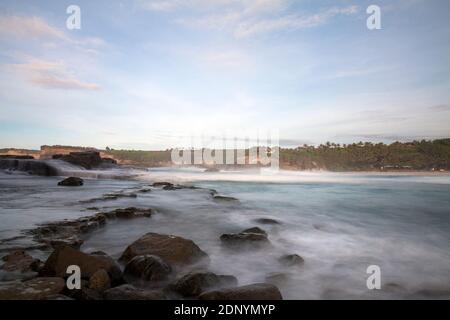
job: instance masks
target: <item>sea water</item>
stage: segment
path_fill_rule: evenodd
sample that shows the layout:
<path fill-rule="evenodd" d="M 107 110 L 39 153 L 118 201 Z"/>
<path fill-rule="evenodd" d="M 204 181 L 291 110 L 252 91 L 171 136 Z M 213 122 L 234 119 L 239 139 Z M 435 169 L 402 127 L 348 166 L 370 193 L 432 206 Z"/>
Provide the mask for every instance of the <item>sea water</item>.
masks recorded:
<path fill-rule="evenodd" d="M 285 299 L 381 299 L 450 298 L 450 177 L 446 176 L 416 174 L 316 173 L 253 171 L 205 173 L 200 169 L 157 168 L 139 172 L 134 179 L 85 179 L 84 187 L 74 188 L 57 187 L 60 178 L 0 174 L 0 239 L 15 239 L 0 243 L 1 250 L 33 243 L 22 231 L 44 222 L 66 219 L 72 219 L 96 213 L 87 209 L 94 206 L 103 211 L 132 206 L 155 209 L 156 213 L 150 218 L 140 218 L 129 220 L 114 220 L 87 236 L 81 249 L 87 252 L 101 250 L 117 258 L 129 244 L 147 232 L 172 234 L 191 239 L 210 256 L 210 271 L 220 274 L 230 274 L 237 277 L 240 285 L 274 280 Z M 219 238 L 221 234 L 238 232 L 255 225 L 267 231 L 271 245 L 265 249 L 248 251 L 226 250 L 222 247 Z M 153 187 L 151 192 L 137 193 L 137 197 L 88 203 L 90 199 L 94 199 L 111 192 L 133 192 L 149 186 L 153 181 L 168 181 L 202 187 L 198 189 L 184 189 L 168 191 Z M 381 273 L 381 289 L 369 290 L 366 283 L 368 277 L 367 268 L 372 265 L 379 266 Z M 302 267 L 287 267 L 280 264 L 277 259 L 284 254 L 298 254 L 306 260 Z M 221 195 L 235 197 L 239 201 L 214 201 L 209 189 L 214 189 Z M 257 218 L 269 218 L 277 220 L 279 224 L 263 225 L 256 222 Z M 49 253 L 33 253 L 44 256 Z"/>

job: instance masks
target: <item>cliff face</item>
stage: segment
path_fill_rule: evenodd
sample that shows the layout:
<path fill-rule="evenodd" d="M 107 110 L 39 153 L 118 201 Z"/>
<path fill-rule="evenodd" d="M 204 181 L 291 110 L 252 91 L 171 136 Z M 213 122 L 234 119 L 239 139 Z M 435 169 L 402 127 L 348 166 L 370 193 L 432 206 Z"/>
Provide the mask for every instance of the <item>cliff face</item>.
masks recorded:
<path fill-rule="evenodd" d="M 36 159 L 39 159 L 40 155 L 40 151 L 38 150 L 21 149 L 11 148 L 6 148 L 4 149 L 0 149 L 0 155 L 6 155 L 11 156 L 15 155 L 24 156 L 31 156 Z"/>

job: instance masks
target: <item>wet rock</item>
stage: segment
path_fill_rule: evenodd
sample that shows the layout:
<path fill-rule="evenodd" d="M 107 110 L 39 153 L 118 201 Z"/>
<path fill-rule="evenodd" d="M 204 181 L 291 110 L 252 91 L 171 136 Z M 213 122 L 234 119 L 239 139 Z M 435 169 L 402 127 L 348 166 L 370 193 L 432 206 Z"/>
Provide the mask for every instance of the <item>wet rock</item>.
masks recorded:
<path fill-rule="evenodd" d="M 159 256 L 161 258 L 167 263 L 173 265 L 187 265 L 195 263 L 207 257 L 207 254 L 200 249 L 193 241 L 176 236 L 153 233 L 148 233 L 137 240 L 125 249 L 120 259 L 120 260 L 126 262 L 130 261 L 133 257 L 146 254 Z"/>
<path fill-rule="evenodd" d="M 80 152 L 71 152 L 65 155 L 58 154 L 52 156 L 53 159 L 57 159 L 65 161 L 70 163 L 76 165 L 83 167 L 86 169 L 91 169 L 100 166 L 102 163 L 102 159 L 99 152 L 95 151 L 84 151 Z"/>
<path fill-rule="evenodd" d="M 128 284 L 126 284 L 113 288 L 109 289 L 104 292 L 103 297 L 106 300 L 164 300 L 165 296 L 162 292 L 154 290 L 146 290 L 138 289 Z"/>
<path fill-rule="evenodd" d="M 45 161 L 29 159 L 0 159 L 0 169 L 4 169 L 8 170 L 7 172 L 13 171 L 17 171 L 26 172 L 33 175 L 48 176 L 57 176 L 59 173 L 57 169 L 49 164 Z"/>
<path fill-rule="evenodd" d="M 206 290 L 214 288 L 218 288 L 236 286 L 237 284 L 237 280 L 234 276 L 228 275 L 217 275 L 213 273 L 209 272 L 202 273 L 199 272 L 195 273 L 190 273 L 185 275 L 177 280 L 170 286 L 172 290 L 182 295 L 187 297 L 192 296 L 197 296 Z"/>
<path fill-rule="evenodd" d="M 103 292 L 111 287 L 111 283 L 110 278 L 107 272 L 103 269 L 99 269 L 90 277 L 89 282 L 89 288 L 99 292 Z"/>
<path fill-rule="evenodd" d="M 84 182 L 83 179 L 76 177 L 69 177 L 59 182 L 58 183 L 59 186 L 82 186 Z"/>
<path fill-rule="evenodd" d="M 62 246 L 70 246 L 74 248 L 79 248 L 84 241 L 80 238 L 84 233 L 90 232 L 102 226 L 106 223 L 107 217 L 101 213 L 98 214 L 73 220 L 67 220 L 45 224 L 39 227 L 28 231 L 30 233 L 34 236 L 35 241 L 45 244 L 54 248 Z"/>
<path fill-rule="evenodd" d="M 39 265 L 40 259 L 35 259 L 23 250 L 16 250 L 5 256 L 1 259 L 5 262 L 0 268 L 1 269 L 10 272 L 16 271 L 24 273 L 24 272 L 37 271 Z"/>
<path fill-rule="evenodd" d="M 130 208 L 118 209 L 104 213 L 104 214 L 107 218 L 111 218 L 128 219 L 139 217 L 149 217 L 152 215 L 153 211 L 152 209 L 143 209 L 132 207 L 128 207 Z"/>
<path fill-rule="evenodd" d="M 233 197 L 228 196 L 214 195 L 213 198 L 215 201 L 224 202 L 229 202 L 238 201 L 238 199 Z"/>
<path fill-rule="evenodd" d="M 154 255 L 140 255 L 133 258 L 128 262 L 124 270 L 124 276 L 127 278 L 136 278 L 147 281 L 159 281 L 166 280 L 173 269 L 167 264 L 159 257 Z"/>
<path fill-rule="evenodd" d="M 79 300 L 101 300 L 102 298 L 102 292 L 91 288 L 89 287 L 90 283 L 90 281 L 83 279 L 81 281 L 81 287 L 80 289 L 76 289 L 66 290 L 66 294 L 72 299 Z"/>
<path fill-rule="evenodd" d="M 234 248 L 242 248 L 240 249 L 249 248 L 260 248 L 266 246 L 271 242 L 268 239 L 267 234 L 260 233 L 246 232 L 242 232 L 235 234 L 224 234 L 219 237 L 223 245 Z"/>
<path fill-rule="evenodd" d="M 48 258 L 40 274 L 44 276 L 50 276 L 67 277 L 67 267 L 71 265 L 76 265 L 80 267 L 81 271 L 81 278 L 88 279 L 94 275 L 98 270 L 102 269 L 106 270 L 112 282 L 120 282 L 122 277 L 122 273 L 119 266 L 117 264 L 112 258 L 106 255 L 92 254 L 90 255 L 77 250 L 69 246 L 63 246 L 56 248 Z"/>
<path fill-rule="evenodd" d="M 278 261 L 283 265 L 288 267 L 297 266 L 303 266 L 304 262 L 304 259 L 300 256 L 296 254 L 288 254 L 290 255 L 285 255 L 279 258 Z"/>
<path fill-rule="evenodd" d="M 254 221 L 261 224 L 270 224 L 274 225 L 276 224 L 280 224 L 280 222 L 274 219 L 268 218 L 257 218 L 259 219 L 255 219 Z"/>
<path fill-rule="evenodd" d="M 165 182 L 156 182 L 151 185 L 154 187 L 173 187 L 174 185 L 173 183 Z"/>
<path fill-rule="evenodd" d="M 282 300 L 282 296 L 278 288 L 272 284 L 262 283 L 248 285 L 232 288 L 228 288 L 217 290 L 209 291 L 201 294 L 198 298 L 201 300 Z"/>
<path fill-rule="evenodd" d="M 251 227 L 253 228 L 246 229 L 241 232 L 242 233 L 252 233 L 266 235 L 267 237 L 267 232 L 264 230 L 258 227 Z"/>
<path fill-rule="evenodd" d="M 62 293 L 65 287 L 65 283 L 64 279 L 56 277 L 43 277 L 41 278 L 37 278 L 23 282 L 17 282 L 7 283 L 0 285 L 0 300 L 33 300 L 44 299 L 49 296 Z"/>

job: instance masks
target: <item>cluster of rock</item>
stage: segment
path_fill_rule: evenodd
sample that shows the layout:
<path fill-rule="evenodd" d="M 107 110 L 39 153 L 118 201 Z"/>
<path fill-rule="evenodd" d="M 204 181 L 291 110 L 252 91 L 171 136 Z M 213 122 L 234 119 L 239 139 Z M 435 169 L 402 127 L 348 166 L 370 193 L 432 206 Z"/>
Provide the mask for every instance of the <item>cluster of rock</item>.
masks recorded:
<path fill-rule="evenodd" d="M 3 258 L 4 263 L 0 268 L 6 271 L 28 273 L 25 278 L 0 285 L 0 299 L 25 299 L 136 300 L 177 299 L 231 300 L 248 299 L 282 299 L 282 295 L 275 284 L 286 275 L 276 274 L 268 276 L 265 283 L 257 283 L 238 287 L 238 280 L 235 276 L 216 274 L 208 270 L 209 256 L 194 241 L 177 236 L 155 233 L 147 233 L 129 245 L 122 253 L 117 261 L 103 252 L 86 253 L 79 250 L 85 234 L 103 226 L 111 219 L 151 218 L 154 209 L 129 207 L 105 212 L 99 212 L 91 216 L 44 224 L 30 231 L 36 241 L 48 249 L 54 249 L 45 262 L 35 259 L 23 251 L 13 252 Z M 257 226 L 234 233 L 222 234 L 219 239 L 225 249 L 238 252 L 242 250 L 263 250 L 271 245 L 266 231 Z M 69 276 L 67 267 L 77 265 L 81 271 L 81 288 L 69 290 L 65 282 Z M 280 256 L 279 262 L 282 266 L 291 268 L 304 265 L 303 258 L 295 254 Z M 194 187 L 176 185 L 166 182 L 158 182 L 151 186 L 168 190 L 175 190 Z M 215 201 L 234 201 L 238 199 L 216 195 L 215 190 L 209 190 Z M 261 218 L 254 221 L 260 224 L 278 224 L 281 222 L 268 218 Z M 152 189 L 143 189 L 146 193 Z M 78 179 L 71 179 L 75 184 Z"/>
<path fill-rule="evenodd" d="M 4 268 L 26 270 L 33 270 L 36 274 L 35 278 L 23 281 L 14 281 L 0 285 L 0 299 L 39 299 L 124 300 L 152 300 L 174 298 L 194 298 L 211 300 L 218 299 L 282 299 L 281 293 L 276 286 L 266 283 L 239 286 L 236 278 L 231 275 L 218 275 L 206 270 L 208 255 L 192 241 L 178 236 L 148 233 L 129 245 L 118 260 L 124 266 L 123 271 L 119 263 L 103 252 L 84 253 L 68 245 L 60 245 L 50 255 L 44 263 L 38 262 L 25 253 L 12 253 L 5 258 Z M 79 266 L 81 274 L 80 289 L 69 289 L 66 283 L 68 277 L 67 268 L 74 265 Z"/>

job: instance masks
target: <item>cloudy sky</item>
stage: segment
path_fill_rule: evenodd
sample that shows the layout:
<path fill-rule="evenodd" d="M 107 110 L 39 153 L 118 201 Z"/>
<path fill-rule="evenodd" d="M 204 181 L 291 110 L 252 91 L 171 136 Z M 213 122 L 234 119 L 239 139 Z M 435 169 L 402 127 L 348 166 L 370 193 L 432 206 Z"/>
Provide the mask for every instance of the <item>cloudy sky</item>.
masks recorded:
<path fill-rule="evenodd" d="M 392 0 L 386 1 L 342 0 L 214 0 L 54 1 L 0 0 L 0 147 L 38 148 L 43 144 L 57 144 L 140 149 L 156 149 L 178 146 L 184 137 L 240 134 L 270 129 L 278 131 L 283 145 L 290 146 L 304 143 L 406 140 L 428 138 L 450 137 L 450 2 L 446 0 Z M 381 6 L 382 30 L 367 30 L 367 8 L 371 3 Z M 76 3 L 81 9 L 81 30 L 66 29 L 66 7 Z"/>

